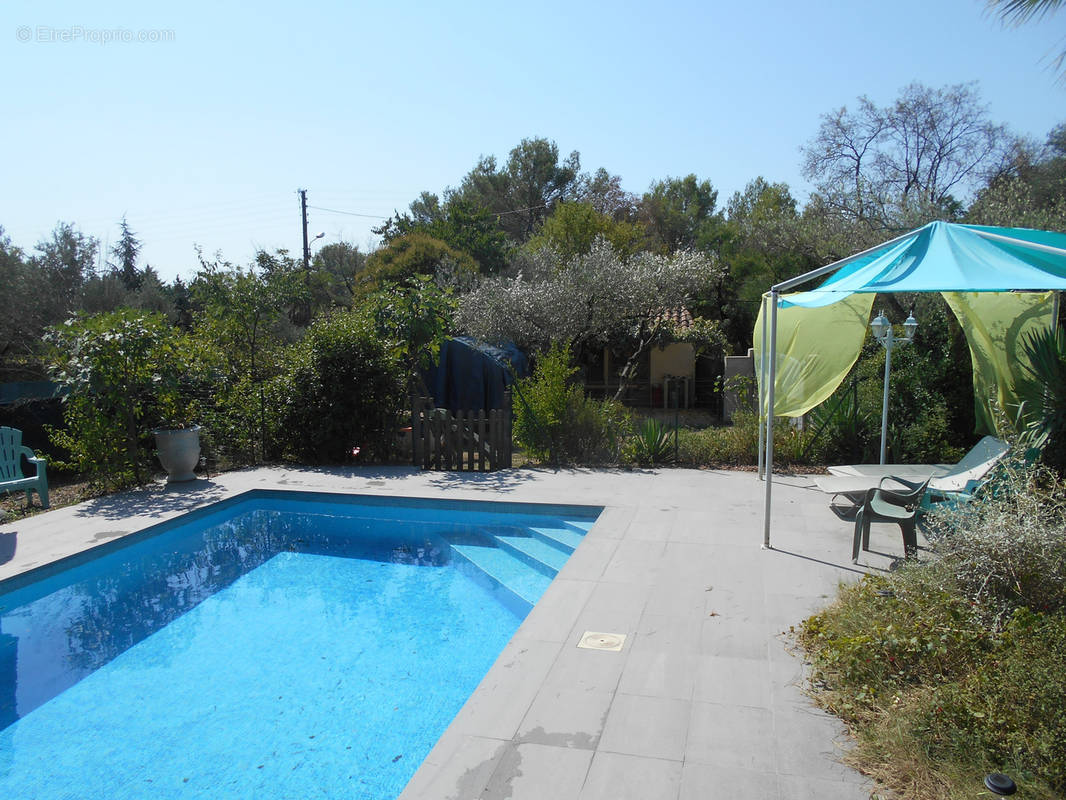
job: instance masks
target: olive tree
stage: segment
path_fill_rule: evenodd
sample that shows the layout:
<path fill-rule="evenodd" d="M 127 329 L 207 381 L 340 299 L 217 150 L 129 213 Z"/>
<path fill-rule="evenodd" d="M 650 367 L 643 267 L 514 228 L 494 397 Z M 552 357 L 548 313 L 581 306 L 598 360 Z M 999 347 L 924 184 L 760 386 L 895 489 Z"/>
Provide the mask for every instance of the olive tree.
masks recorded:
<path fill-rule="evenodd" d="M 457 318 L 458 327 L 476 337 L 491 341 L 511 340 L 522 346 L 543 350 L 553 342 L 625 346 L 629 354 L 621 375 L 620 397 L 641 356 L 652 344 L 663 343 L 675 328 L 666 312 L 688 305 L 699 290 L 720 279 L 723 270 L 710 255 L 685 250 L 670 256 L 643 252 L 627 257 L 619 254 L 605 239 L 597 239 L 588 253 L 565 260 L 548 247 L 532 253 L 521 262 L 519 275 L 489 279 L 461 298 Z M 705 336 L 713 336 L 712 326 L 704 324 L 697 327 Z"/>

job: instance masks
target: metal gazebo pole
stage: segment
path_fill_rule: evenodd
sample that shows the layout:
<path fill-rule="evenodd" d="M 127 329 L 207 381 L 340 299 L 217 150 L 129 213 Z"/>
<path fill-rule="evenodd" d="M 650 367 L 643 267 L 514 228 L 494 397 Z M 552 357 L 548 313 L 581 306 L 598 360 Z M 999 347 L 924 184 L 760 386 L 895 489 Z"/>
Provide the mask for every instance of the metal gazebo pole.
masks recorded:
<path fill-rule="evenodd" d="M 769 359 L 767 386 L 766 437 L 766 451 L 765 462 L 766 476 L 765 480 L 764 537 L 763 548 L 770 549 L 770 540 L 771 500 L 773 465 L 773 433 L 774 403 L 776 372 L 776 350 L 778 293 L 774 288 L 770 293 L 770 308 Z M 762 358 L 766 360 L 766 349 Z"/>
<path fill-rule="evenodd" d="M 762 329 L 759 370 L 758 393 L 758 443 L 757 452 L 758 474 L 759 478 L 763 479 L 765 475 L 765 420 L 763 415 L 765 406 L 764 400 L 766 391 L 766 371 L 767 365 L 766 356 L 768 343 L 767 338 L 767 315 L 766 302 L 767 296 L 765 293 L 761 299 L 762 309 Z"/>

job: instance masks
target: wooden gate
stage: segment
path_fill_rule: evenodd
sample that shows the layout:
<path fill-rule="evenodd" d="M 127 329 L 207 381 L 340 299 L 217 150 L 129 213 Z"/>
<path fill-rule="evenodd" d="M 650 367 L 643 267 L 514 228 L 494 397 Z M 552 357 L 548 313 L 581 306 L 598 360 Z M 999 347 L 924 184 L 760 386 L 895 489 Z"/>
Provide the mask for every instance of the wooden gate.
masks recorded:
<path fill-rule="evenodd" d="M 473 471 L 490 471 L 512 467 L 511 421 L 511 394 L 507 391 L 504 396 L 504 408 L 474 411 L 453 411 L 435 408 L 432 399 L 427 397 L 412 398 L 412 440 L 413 464 L 423 469 Z"/>

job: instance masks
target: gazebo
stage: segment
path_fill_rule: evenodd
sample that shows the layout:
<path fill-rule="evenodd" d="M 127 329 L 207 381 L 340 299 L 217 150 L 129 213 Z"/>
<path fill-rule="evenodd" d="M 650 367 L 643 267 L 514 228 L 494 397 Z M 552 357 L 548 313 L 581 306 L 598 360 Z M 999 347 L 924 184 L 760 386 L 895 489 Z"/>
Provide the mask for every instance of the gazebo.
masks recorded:
<path fill-rule="evenodd" d="M 1020 340 L 1029 331 L 1053 325 L 1058 315 L 1058 292 L 1066 288 L 1066 234 L 1028 229 L 955 224 L 937 221 L 836 262 L 775 285 L 764 295 L 754 335 L 761 415 L 765 426 L 760 428 L 760 474 L 765 476 L 764 547 L 769 548 L 773 473 L 773 425 L 775 416 L 799 417 L 831 396 L 858 360 L 876 293 L 940 292 L 964 329 L 972 358 L 979 430 L 993 426 L 989 400 L 994 393 L 1004 408 L 1015 402 L 1014 385 L 1019 376 Z M 788 292 L 822 278 L 816 288 L 801 292 Z"/>

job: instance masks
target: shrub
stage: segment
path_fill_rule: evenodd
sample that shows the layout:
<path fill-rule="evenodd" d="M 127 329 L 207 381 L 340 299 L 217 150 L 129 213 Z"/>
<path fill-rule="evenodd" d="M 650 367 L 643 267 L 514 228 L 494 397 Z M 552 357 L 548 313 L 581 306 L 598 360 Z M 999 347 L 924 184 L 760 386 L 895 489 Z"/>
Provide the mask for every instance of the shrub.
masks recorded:
<path fill-rule="evenodd" d="M 580 386 L 574 385 L 570 379 L 578 370 L 570 365 L 570 346 L 556 343 L 537 360 L 533 376 L 517 382 L 513 437 L 532 459 L 543 461 L 574 463 L 604 463 L 617 461 L 621 442 L 630 425 L 628 415 L 621 405 L 612 401 L 595 401 L 585 398 Z"/>
<path fill-rule="evenodd" d="M 202 446 L 228 467 L 258 463 L 278 456 L 278 438 L 280 425 L 279 406 L 274 399 L 274 391 L 269 381 L 254 382 L 249 376 L 240 376 L 230 380 L 218 374 L 208 402 L 204 402 Z"/>
<path fill-rule="evenodd" d="M 52 345 L 51 366 L 52 378 L 68 389 L 64 410 L 64 428 L 49 431 L 54 442 L 71 453 L 71 461 L 59 465 L 86 474 L 97 488 L 112 489 L 143 482 L 148 478 L 152 449 L 151 430 L 163 424 L 188 423 L 195 414 L 181 381 L 191 370 L 189 346 L 160 314 L 122 309 L 112 312 L 73 319 L 50 330 L 47 338 Z"/>
<path fill-rule="evenodd" d="M 983 623 L 999 631 L 1017 609 L 1026 608 L 1041 612 L 1066 613 L 1066 488 L 1045 467 L 1025 465 L 1016 459 L 998 467 L 980 499 L 965 505 L 949 506 L 930 520 L 928 532 L 940 557 L 930 568 L 951 578 L 959 592 L 970 602 Z"/>
<path fill-rule="evenodd" d="M 345 313 L 317 321 L 302 340 L 289 351 L 283 373 L 273 386 L 274 400 L 279 410 L 280 438 L 286 450 L 304 463 L 343 463 L 354 458 L 353 449 L 359 448 L 360 459 L 388 459 L 404 404 L 403 393 L 403 368 L 375 335 L 368 321 L 355 314 Z"/>
<path fill-rule="evenodd" d="M 983 753 L 996 768 L 1016 773 L 1037 773 L 1058 794 L 1066 793 L 1066 739 L 1063 735 L 1062 714 L 1066 706 L 1066 617 L 1018 610 L 1007 627 L 1000 650 L 965 678 L 936 688 L 923 705 L 913 724 L 916 734 L 928 740 L 932 755 L 944 759 L 965 760 L 973 753 Z"/>
<path fill-rule="evenodd" d="M 1066 752 L 1060 719 L 1066 703 L 1066 508 L 1066 490 L 1045 467 L 1003 466 L 982 497 L 935 514 L 929 529 L 935 557 L 842 588 L 835 604 L 803 623 L 799 638 L 811 656 L 820 700 L 856 726 L 860 742 L 856 757 L 863 769 L 909 795 L 969 798 L 984 772 L 1009 770 L 1031 798 L 1060 796 L 1066 787 Z"/>
<path fill-rule="evenodd" d="M 695 430 L 681 430 L 679 440 L 679 463 L 696 466 L 750 466 L 758 463 L 759 452 L 759 418 L 753 411 L 738 409 L 734 414 L 732 425 Z M 775 465 L 779 466 L 804 462 L 803 455 L 811 436 L 810 432 L 796 429 L 786 421 L 778 420 L 774 429 Z"/>

